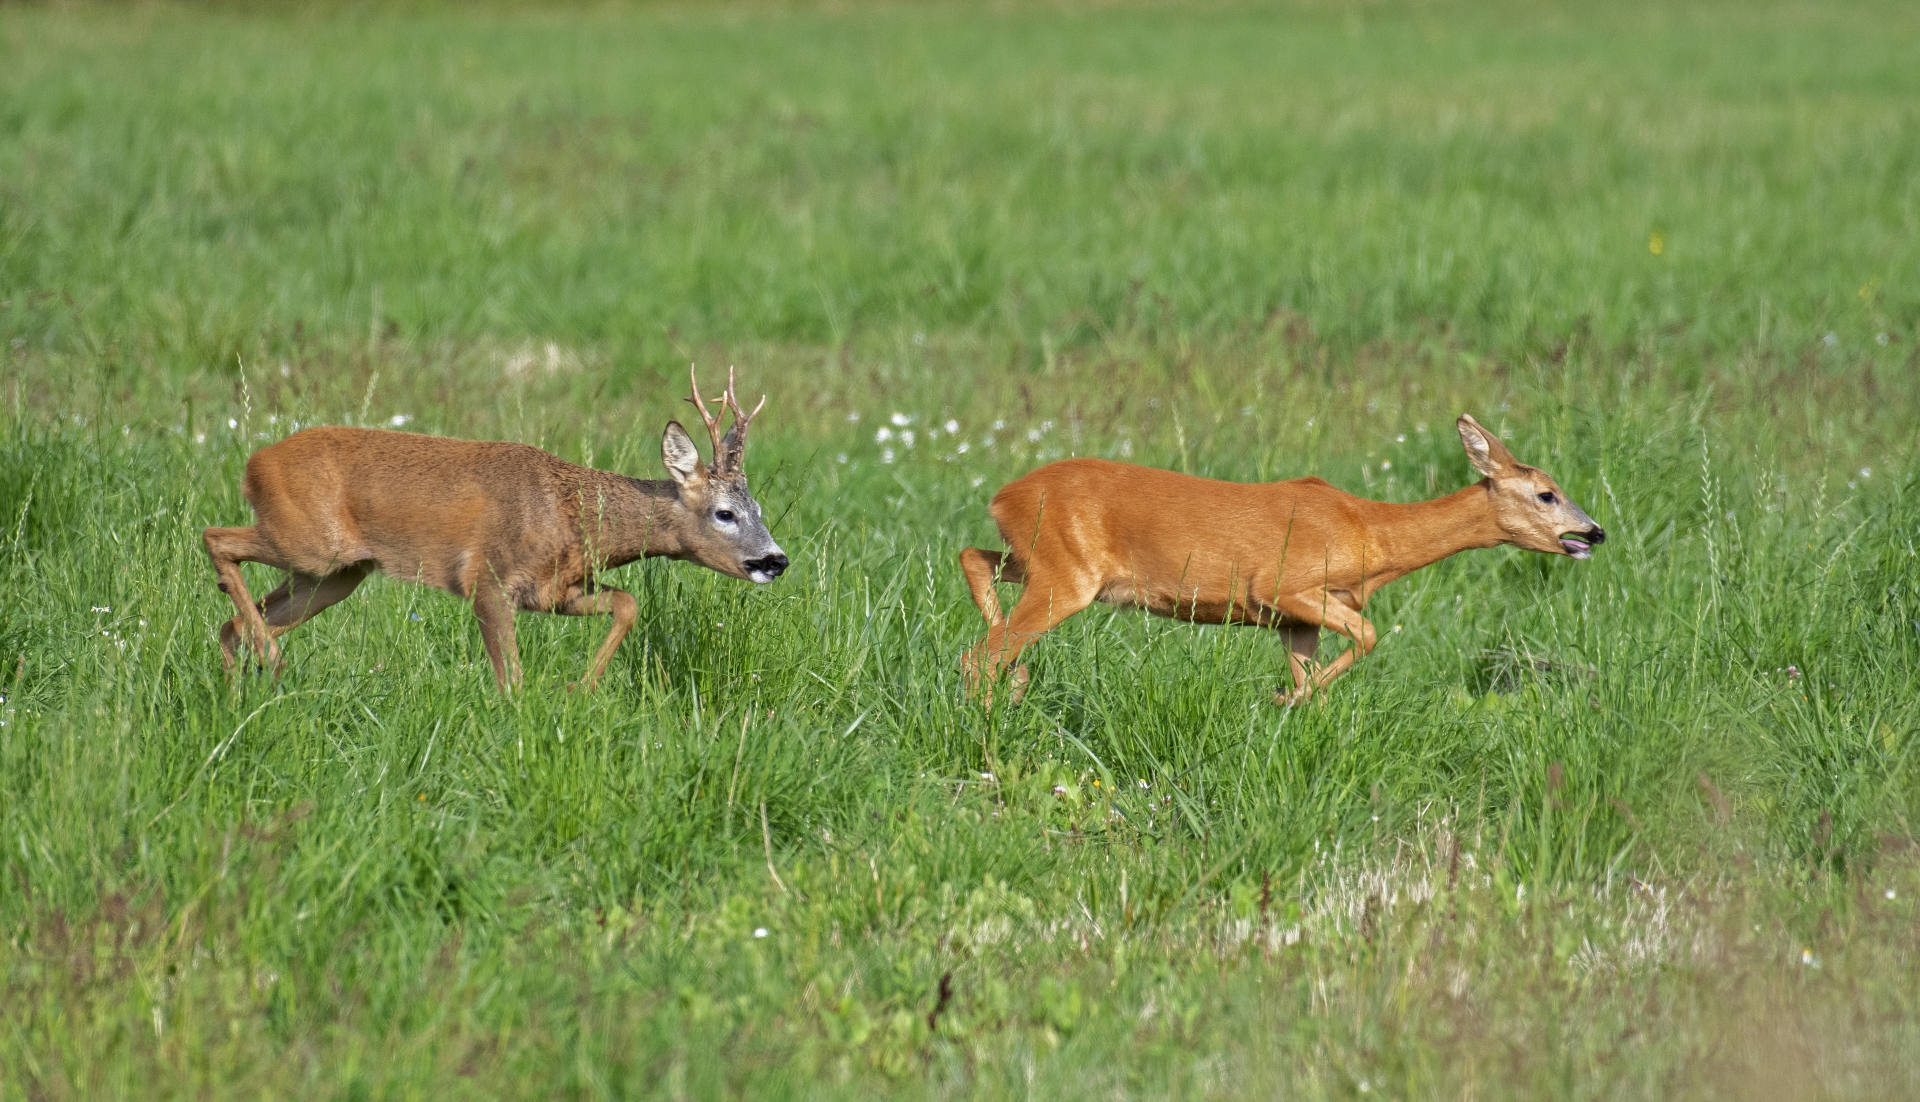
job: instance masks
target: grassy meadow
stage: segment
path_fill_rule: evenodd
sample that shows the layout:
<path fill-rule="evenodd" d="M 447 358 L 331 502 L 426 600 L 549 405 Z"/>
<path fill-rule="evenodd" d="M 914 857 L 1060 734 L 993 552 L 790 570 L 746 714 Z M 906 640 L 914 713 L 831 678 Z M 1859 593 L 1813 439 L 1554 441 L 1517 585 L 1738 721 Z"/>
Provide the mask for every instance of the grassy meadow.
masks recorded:
<path fill-rule="evenodd" d="M 1920 9 L 1902 3 L 1431 3 L 219 6 L 0 4 L 0 1100 L 126 1098 L 1886 1098 L 1920 1090 Z M 361 424 L 534 443 L 568 459 L 653 478 L 690 361 L 767 395 L 746 469 L 794 569 L 767 588 L 660 561 L 613 571 L 642 614 L 598 693 L 572 693 L 607 624 L 522 614 L 523 691 L 497 695 L 471 612 L 447 594 L 381 579 L 289 636 L 284 677 L 225 677 L 215 633 L 227 616 L 198 532 L 252 521 L 238 486 L 248 452 L 310 423 Z M 1272 636 L 1091 609 L 1036 645 L 1026 700 L 990 710 L 962 698 L 957 657 L 982 630 L 954 555 L 995 541 L 985 504 L 997 485 L 1052 458 L 1097 454 L 1241 481 L 1314 475 L 1379 500 L 1437 497 L 1471 478 L 1451 423 L 1470 411 L 1563 485 L 1610 533 L 1589 563 L 1505 549 L 1464 553 L 1386 588 L 1369 610 L 1385 641 L 1316 704 L 1277 709 L 1286 651 Z"/>

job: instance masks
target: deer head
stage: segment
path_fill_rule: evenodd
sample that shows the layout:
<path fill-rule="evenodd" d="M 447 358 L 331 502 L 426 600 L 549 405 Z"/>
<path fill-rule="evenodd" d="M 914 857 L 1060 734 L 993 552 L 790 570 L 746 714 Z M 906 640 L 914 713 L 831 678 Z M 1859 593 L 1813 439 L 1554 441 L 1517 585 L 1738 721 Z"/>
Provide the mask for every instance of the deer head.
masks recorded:
<path fill-rule="evenodd" d="M 733 422 L 724 435 L 698 389 L 697 376 L 692 376 L 691 402 L 697 408 L 710 436 L 713 464 L 703 464 L 697 446 L 678 422 L 668 422 L 663 439 L 663 460 L 680 492 L 681 502 L 691 516 L 685 557 L 720 573 L 761 583 L 771 582 L 785 570 L 790 561 L 766 529 L 758 503 L 750 494 L 742 466 L 746 435 L 751 421 L 764 405 L 764 395 L 751 414 L 743 412 L 735 396 L 733 374 L 730 367 L 728 386 L 719 401 L 733 414 Z"/>
<path fill-rule="evenodd" d="M 1543 471 L 1520 463 L 1501 441 L 1470 416 L 1463 414 L 1456 424 L 1471 465 L 1484 476 L 1497 521 L 1510 543 L 1527 549 L 1587 560 L 1593 548 L 1605 540 L 1605 532 Z"/>

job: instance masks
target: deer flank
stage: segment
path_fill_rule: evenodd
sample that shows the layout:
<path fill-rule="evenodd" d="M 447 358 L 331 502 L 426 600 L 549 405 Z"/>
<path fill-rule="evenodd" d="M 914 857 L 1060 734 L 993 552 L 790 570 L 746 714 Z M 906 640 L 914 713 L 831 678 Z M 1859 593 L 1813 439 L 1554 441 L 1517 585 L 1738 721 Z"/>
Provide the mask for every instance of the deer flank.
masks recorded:
<path fill-rule="evenodd" d="M 1444 498 L 1409 505 L 1359 499 L 1315 477 L 1255 485 L 1225 482 L 1098 459 L 1073 459 L 1047 465 L 1003 487 L 989 506 L 1007 552 L 968 548 L 959 555 L 971 592 L 990 629 L 962 659 L 970 692 L 979 692 L 1011 669 L 1016 700 L 1028 681 L 1017 655 L 1037 637 L 1097 601 L 1201 623 L 1252 625 L 1277 629 L 1288 639 L 1293 690 L 1274 694 L 1277 704 L 1302 702 L 1375 647 L 1378 634 L 1363 614 L 1371 594 L 1400 577 L 1466 549 L 1508 545 L 1585 560 L 1606 534 L 1544 471 L 1520 463 L 1495 436 L 1465 414 L 1456 423 L 1466 454 L 1483 480 Z M 1322 627 L 1347 637 L 1353 645 L 1322 667 L 1314 659 Z M 995 589 L 997 581 L 1025 586 L 1011 615 L 1003 615 Z"/>
<path fill-rule="evenodd" d="M 766 584 L 779 576 L 790 562 L 768 532 L 741 466 L 753 414 L 741 411 L 730 374 L 721 402 L 734 418 L 724 435 L 693 380 L 692 401 L 708 430 L 715 462 L 709 467 L 679 422 L 668 422 L 661 445 L 669 480 L 642 480 L 572 464 L 531 446 L 346 427 L 311 427 L 256 452 L 249 459 L 242 489 L 258 520 L 251 528 L 206 528 L 203 538 L 221 586 L 238 612 L 219 632 L 225 660 L 231 669 L 244 645 L 277 672 L 282 664 L 276 638 L 346 597 L 373 571 L 447 590 L 472 603 L 498 685 L 509 690 L 520 678 L 513 613 L 522 610 L 573 616 L 610 615 L 614 621 L 584 680 L 595 684 L 637 618 L 637 603 L 626 591 L 596 583 L 595 572 L 652 556 L 691 561 L 729 576 Z M 256 562 L 287 571 L 287 580 L 258 603 L 250 597 L 239 563 Z"/>

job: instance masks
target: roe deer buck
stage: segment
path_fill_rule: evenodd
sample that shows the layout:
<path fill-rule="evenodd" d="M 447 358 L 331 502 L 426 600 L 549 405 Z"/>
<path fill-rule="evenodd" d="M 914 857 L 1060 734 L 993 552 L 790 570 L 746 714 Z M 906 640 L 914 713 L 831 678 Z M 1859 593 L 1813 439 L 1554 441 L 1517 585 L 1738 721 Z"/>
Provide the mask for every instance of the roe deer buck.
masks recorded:
<path fill-rule="evenodd" d="M 766 400 L 745 414 L 735 397 L 732 371 L 721 401 L 734 418 L 724 437 L 693 377 L 691 398 L 709 432 L 714 462 L 709 468 L 678 421 L 666 425 L 661 450 L 672 481 L 646 481 L 571 464 L 530 446 L 347 427 L 310 427 L 251 455 L 242 488 L 258 519 L 252 528 L 207 528 L 203 537 L 221 585 L 239 611 L 220 631 L 222 650 L 230 669 L 243 642 L 277 672 L 282 659 L 273 639 L 346 597 L 374 570 L 448 590 L 472 602 L 498 685 L 508 691 L 521 678 L 513 620 L 516 609 L 576 616 L 611 614 L 614 624 L 583 682 L 591 688 L 638 617 L 632 595 L 594 582 L 594 572 L 655 555 L 691 561 L 729 576 L 765 583 L 777 579 L 790 562 L 768 532 L 741 468 L 747 430 Z M 238 563 L 259 562 L 289 572 L 286 581 L 257 605 L 248 594 Z"/>
<path fill-rule="evenodd" d="M 1003 487 L 989 508 L 1009 552 L 963 549 L 959 560 L 990 631 L 962 659 L 970 692 L 998 677 L 1034 639 L 1097 600 L 1205 624 L 1234 623 L 1276 628 L 1287 635 L 1294 692 L 1275 694 L 1276 704 L 1300 703 L 1374 648 L 1377 633 L 1362 613 L 1374 591 L 1400 577 L 1463 550 L 1508 545 L 1585 560 L 1605 534 L 1543 471 L 1519 463 L 1502 442 L 1465 414 L 1456 423 L 1469 460 L 1484 480 L 1439 500 L 1395 505 L 1358 498 L 1314 477 L 1264 484 L 1229 483 L 1099 459 L 1070 459 L 1047 465 Z M 1312 665 L 1322 627 L 1348 637 L 1353 645 L 1322 668 Z M 1011 616 L 1003 618 L 994 586 L 998 580 L 1026 586 Z M 1016 666 L 1011 690 L 1015 699 L 1025 690 L 1026 667 Z"/>

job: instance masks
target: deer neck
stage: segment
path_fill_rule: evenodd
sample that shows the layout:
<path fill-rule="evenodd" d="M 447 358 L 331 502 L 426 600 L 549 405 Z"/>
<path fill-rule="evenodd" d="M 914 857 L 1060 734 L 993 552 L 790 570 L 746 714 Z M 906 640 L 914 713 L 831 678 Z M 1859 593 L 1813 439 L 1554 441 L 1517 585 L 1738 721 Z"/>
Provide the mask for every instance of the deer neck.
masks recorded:
<path fill-rule="evenodd" d="M 686 550 L 685 529 L 687 518 L 676 483 L 665 480 L 642 480 L 608 474 L 587 483 L 581 506 L 581 529 L 594 558 L 610 569 L 646 557 L 682 555 Z"/>
<path fill-rule="evenodd" d="M 1486 483 L 1477 483 L 1444 497 L 1418 503 L 1386 505 L 1385 523 L 1375 527 L 1374 552 L 1380 567 L 1377 574 L 1380 585 L 1465 550 L 1496 547 L 1509 541 L 1496 520 Z"/>

